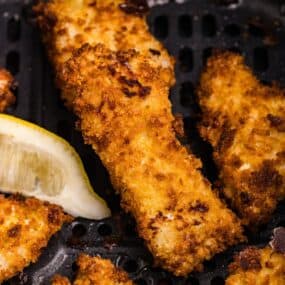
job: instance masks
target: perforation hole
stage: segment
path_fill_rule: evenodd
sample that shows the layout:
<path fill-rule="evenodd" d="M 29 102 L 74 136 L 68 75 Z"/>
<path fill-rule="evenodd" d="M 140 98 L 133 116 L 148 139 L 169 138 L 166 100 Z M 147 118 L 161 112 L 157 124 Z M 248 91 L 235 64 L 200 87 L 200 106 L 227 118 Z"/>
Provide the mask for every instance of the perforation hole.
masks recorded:
<path fill-rule="evenodd" d="M 194 65 L 193 58 L 193 53 L 191 49 L 189 48 L 184 48 L 180 50 L 179 55 L 179 67 L 182 72 L 190 72 L 193 68 L 193 63 Z"/>
<path fill-rule="evenodd" d="M 57 105 L 60 110 L 62 110 L 66 111 L 66 106 L 64 105 L 64 101 L 62 99 L 59 91 L 57 89 L 56 94 L 57 95 L 55 95 L 57 99 Z"/>
<path fill-rule="evenodd" d="M 18 52 L 16 51 L 11 51 L 7 54 L 6 59 L 6 68 L 14 75 L 15 75 L 19 72 L 20 60 L 20 56 Z"/>
<path fill-rule="evenodd" d="M 265 31 L 263 25 L 257 21 L 255 22 L 253 22 L 248 25 L 248 31 L 252 36 L 257 37 L 264 37 L 265 35 Z"/>
<path fill-rule="evenodd" d="M 265 71 L 267 70 L 269 66 L 268 53 L 267 49 L 263 47 L 258 47 L 254 49 L 253 54 L 253 61 L 254 69 L 258 71 Z"/>
<path fill-rule="evenodd" d="M 139 267 L 138 263 L 134 260 L 128 260 L 124 263 L 123 268 L 123 269 L 129 273 L 133 273 L 137 271 Z"/>
<path fill-rule="evenodd" d="M 193 85 L 192 82 L 188 81 L 181 84 L 180 93 L 180 102 L 182 106 L 186 107 L 190 107 L 195 103 L 194 96 L 195 90 Z"/>
<path fill-rule="evenodd" d="M 147 285 L 148 284 L 146 280 L 140 278 L 140 279 L 135 280 L 135 284 L 140 285 Z"/>
<path fill-rule="evenodd" d="M 21 23 L 19 18 L 18 17 L 14 17 L 10 19 L 9 20 L 7 26 L 7 38 L 10 42 L 14 42 L 19 40 L 20 39 L 21 31 Z"/>
<path fill-rule="evenodd" d="M 216 264 L 214 260 L 208 260 L 210 261 L 205 261 L 204 264 L 205 268 L 210 271 L 212 271 L 216 268 Z"/>
<path fill-rule="evenodd" d="M 84 225 L 80 224 L 76 224 L 72 229 L 72 235 L 77 238 L 81 238 L 86 235 L 87 231 L 86 227 Z"/>
<path fill-rule="evenodd" d="M 223 6 L 236 6 L 240 4 L 241 0 L 216 0 L 217 4 Z"/>
<path fill-rule="evenodd" d="M 173 284 L 172 280 L 167 278 L 162 278 L 164 279 L 159 279 L 157 283 L 159 285 L 172 285 Z"/>
<path fill-rule="evenodd" d="M 101 224 L 98 228 L 97 230 L 100 236 L 104 237 L 109 236 L 112 234 L 112 227 L 110 225 L 103 223 L 105 224 Z"/>
<path fill-rule="evenodd" d="M 200 285 L 199 279 L 198 279 L 194 277 L 189 277 L 187 280 L 185 285 Z"/>
<path fill-rule="evenodd" d="M 167 16 L 162 15 L 157 17 L 156 17 L 154 21 L 154 34 L 157 38 L 161 39 L 165 39 L 168 35 L 169 27 L 168 19 Z"/>
<path fill-rule="evenodd" d="M 19 101 L 18 97 L 19 91 L 19 86 L 17 85 L 12 91 L 15 98 L 16 99 L 14 104 L 13 104 L 7 108 L 7 113 L 13 113 L 16 109 L 18 105 Z"/>
<path fill-rule="evenodd" d="M 71 268 L 73 272 L 77 272 L 79 268 L 76 261 L 74 263 L 73 261 Z"/>
<path fill-rule="evenodd" d="M 62 137 L 68 141 L 70 141 L 72 136 L 72 131 L 73 129 L 69 122 L 64 120 L 62 120 L 57 123 L 57 134 Z"/>
<path fill-rule="evenodd" d="M 236 37 L 240 35 L 241 33 L 241 29 L 238 25 L 234 24 L 229 24 L 231 25 L 227 25 L 224 30 L 226 34 L 232 37 Z"/>
<path fill-rule="evenodd" d="M 277 224 L 277 227 L 285 227 L 285 220 L 283 220 L 281 221 Z"/>
<path fill-rule="evenodd" d="M 260 82 L 264 85 L 268 86 L 272 86 L 272 83 L 271 82 L 267 80 L 261 79 Z"/>
<path fill-rule="evenodd" d="M 125 226 L 124 229 L 124 230 L 126 234 L 127 235 L 131 237 L 133 237 L 137 235 L 136 228 L 136 226 L 134 222 L 133 221 L 129 222 L 131 221 L 128 221 Z"/>
<path fill-rule="evenodd" d="M 224 278 L 223 278 L 219 276 L 215 277 L 211 280 L 211 285 L 224 285 L 225 283 L 225 282 Z"/>
<path fill-rule="evenodd" d="M 191 16 L 187 15 L 181 15 L 178 20 L 178 27 L 179 35 L 182 37 L 190 37 L 192 34 L 192 20 Z"/>
<path fill-rule="evenodd" d="M 202 54 L 203 60 L 203 61 L 204 66 L 207 62 L 208 58 L 212 55 L 213 51 L 213 48 L 211 47 L 209 47 L 203 50 L 203 56 Z"/>
<path fill-rule="evenodd" d="M 281 16 L 285 16 L 285 4 L 281 4 L 280 11 Z"/>
<path fill-rule="evenodd" d="M 236 47 L 230 47 L 228 50 L 235 53 L 242 54 L 242 52 L 240 48 Z"/>
<path fill-rule="evenodd" d="M 203 15 L 202 24 L 202 34 L 207 37 L 212 37 L 216 35 L 217 26 L 216 24 L 216 20 L 214 16 L 209 14 L 204 16 Z"/>

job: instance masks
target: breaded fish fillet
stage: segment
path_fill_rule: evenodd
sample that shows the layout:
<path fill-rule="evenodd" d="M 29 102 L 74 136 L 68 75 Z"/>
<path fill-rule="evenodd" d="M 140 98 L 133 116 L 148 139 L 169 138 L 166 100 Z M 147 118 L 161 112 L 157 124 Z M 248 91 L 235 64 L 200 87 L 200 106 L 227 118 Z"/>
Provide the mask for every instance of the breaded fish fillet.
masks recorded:
<path fill-rule="evenodd" d="M 251 71 L 244 63 L 242 56 L 228 52 L 214 56 L 209 59 L 206 69 L 202 75 L 198 95 L 204 116 L 200 127 L 201 135 L 212 144 L 214 151 L 214 158 L 220 171 L 220 177 L 225 195 L 243 220 L 246 225 L 254 226 L 267 222 L 276 206 L 277 202 L 285 198 L 285 91 L 276 86 L 267 86 L 258 81 Z"/>
<path fill-rule="evenodd" d="M 226 281 L 226 285 L 285 285 L 285 255 L 280 253 L 274 252 L 268 245 L 266 248 L 260 249 L 253 247 L 247 248 L 235 256 L 234 261 L 229 267 L 230 274 Z"/>
<path fill-rule="evenodd" d="M 49 240 L 53 234 L 60 230 L 64 222 L 69 222 L 73 219 L 64 213 L 60 207 L 32 198 L 24 198 L 21 196 L 10 196 L 8 199 L 1 195 L 0 196 L 0 283 L 12 277 L 23 270 L 27 266 L 31 263 L 36 262 L 43 248 L 47 246 Z"/>
<path fill-rule="evenodd" d="M 169 89 L 174 82 L 174 62 L 160 43 L 150 34 L 143 14 L 146 10 L 143 1 L 120 0 L 114 1 L 55 0 L 47 4 L 41 4 L 35 9 L 38 15 L 38 20 L 43 32 L 44 41 L 48 48 L 49 56 L 56 70 L 58 82 L 68 106 L 73 108 L 80 119 L 79 126 L 82 130 L 86 142 L 92 145 L 111 174 L 112 183 L 122 197 L 122 207 L 134 215 L 137 221 L 139 233 L 146 241 L 158 264 L 178 275 L 185 275 L 195 269 L 201 269 L 203 261 L 231 245 L 243 240 L 242 232 L 239 221 L 219 200 L 211 190 L 209 183 L 203 178 L 198 169 L 201 165 L 200 161 L 188 154 L 187 150 L 176 140 L 174 128 L 174 118 L 171 113 L 171 105 L 168 99 Z M 84 42 L 94 46 L 98 43 L 104 44 L 93 48 L 85 44 L 84 48 L 76 51 Z M 76 56 L 63 68 L 64 64 L 75 50 Z"/>
<path fill-rule="evenodd" d="M 125 272 L 120 269 L 115 267 L 110 260 L 103 259 L 99 257 L 92 257 L 83 254 L 79 256 L 77 263 L 78 267 L 79 267 L 76 279 L 73 283 L 73 285 L 89 285 L 87 284 L 94 285 L 132 285 L 133 283 L 129 278 L 126 272 Z M 52 285 L 72 285 L 66 277 L 63 277 L 56 275 L 53 280 Z"/>
<path fill-rule="evenodd" d="M 13 88 L 14 82 L 12 75 L 7 71 L 4 69 L 0 69 L 0 113 L 5 111 L 7 107 L 8 107 L 14 103 L 15 102 L 15 98 L 12 92 L 11 93 L 11 88 Z"/>
<path fill-rule="evenodd" d="M 168 98 L 169 91 L 168 68 L 159 67 L 147 56 L 142 55 L 133 50 L 117 52 L 113 52 L 102 45 L 91 47 L 85 44 L 64 67 L 62 77 L 65 83 L 65 90 L 72 93 L 74 98 L 73 107 L 79 118 L 78 126 L 82 131 L 86 143 L 90 144 L 99 156 L 108 170 L 115 189 L 122 195 L 122 208 L 132 213 L 137 222 L 139 235 L 143 238 L 153 255 L 157 264 L 177 275 L 186 275 L 191 271 L 201 269 L 203 261 L 209 259 L 215 254 L 244 239 L 240 223 L 233 213 L 223 204 L 211 189 L 209 182 L 200 174 L 201 162 L 191 154 L 178 141 L 173 127 L 174 118 L 171 112 L 171 104 Z"/>
<path fill-rule="evenodd" d="M 164 75 L 171 86 L 175 82 L 174 73 L 174 61 L 163 46 L 150 33 L 144 16 L 148 9 L 147 5 L 145 0 L 73 0 L 52 0 L 47 3 L 40 3 L 34 9 L 37 15 L 38 22 L 43 34 L 43 39 L 46 46 L 49 57 L 56 71 L 58 86 L 63 89 L 62 95 L 69 107 L 71 106 L 73 98 L 64 92 L 64 82 L 61 82 L 60 71 L 62 64 L 69 59 L 74 51 L 87 42 L 91 45 L 104 44 L 109 48 L 115 51 L 131 49 L 135 49 L 142 54 L 151 56 L 153 64 L 169 68 L 169 72 Z"/>

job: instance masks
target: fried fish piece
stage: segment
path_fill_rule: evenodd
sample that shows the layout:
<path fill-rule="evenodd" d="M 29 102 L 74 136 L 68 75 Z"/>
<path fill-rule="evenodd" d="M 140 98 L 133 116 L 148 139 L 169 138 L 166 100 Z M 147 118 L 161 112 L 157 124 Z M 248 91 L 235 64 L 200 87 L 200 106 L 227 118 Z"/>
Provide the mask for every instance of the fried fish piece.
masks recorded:
<path fill-rule="evenodd" d="M 72 221 L 72 218 L 68 215 L 66 215 L 60 207 L 32 198 L 25 198 L 18 195 L 14 195 L 7 198 L 0 194 L 0 283 L 12 277 L 21 271 L 30 264 L 36 261 L 40 255 L 43 248 L 47 246 L 48 242 L 52 235 L 59 231 L 63 224 L 64 223 Z"/>
<path fill-rule="evenodd" d="M 12 76 L 8 71 L 4 69 L 0 69 L 0 112 L 4 112 L 9 106 L 15 103 L 15 97 L 11 91 L 14 85 L 14 80 Z"/>
<path fill-rule="evenodd" d="M 212 191 L 208 181 L 204 179 L 199 170 L 201 162 L 192 155 L 178 142 L 173 126 L 175 121 L 171 111 L 171 105 L 168 99 L 169 89 L 174 84 L 174 62 L 162 45 L 150 34 L 144 16 L 146 9 L 142 1 L 118 0 L 114 1 L 54 0 L 46 4 L 42 3 L 35 8 L 48 52 L 56 71 L 58 82 L 68 106 L 75 110 L 80 119 L 79 126 L 82 130 L 86 142 L 92 145 L 111 174 L 112 183 L 121 195 L 123 208 L 133 214 L 137 221 L 139 233 L 155 257 L 156 263 L 178 275 L 185 275 L 194 270 L 202 268 L 202 262 L 231 245 L 244 239 L 239 221 L 224 205 Z M 65 62 L 72 56 L 73 51 L 75 56 L 66 65 Z M 89 46 L 99 44 L 94 49 Z"/>
<path fill-rule="evenodd" d="M 169 68 L 169 72 L 165 74 L 170 85 L 175 84 L 174 69 L 174 60 L 168 53 L 161 43 L 154 38 L 149 31 L 144 14 L 149 10 L 145 0 L 136 1 L 128 0 L 52 0 L 47 3 L 40 3 L 33 9 L 36 13 L 39 25 L 42 31 L 44 43 L 46 46 L 49 57 L 56 71 L 58 87 L 63 90 L 62 96 L 68 106 L 71 107 L 73 98 L 71 93 L 64 92 L 64 82 L 62 82 L 61 73 L 62 64 L 71 58 L 73 52 L 80 48 L 83 44 L 88 43 L 93 46 L 100 43 L 105 45 L 112 50 L 117 51 L 121 50 L 134 49 L 142 54 L 151 56 L 154 64 Z"/>
<path fill-rule="evenodd" d="M 212 190 L 210 184 L 200 173 L 201 162 L 191 154 L 177 140 L 174 128 L 174 117 L 171 112 L 171 104 L 168 98 L 169 86 L 167 78 L 168 68 L 159 67 L 147 56 L 142 55 L 133 50 L 113 52 L 103 45 L 92 47 L 85 45 L 75 53 L 74 57 L 64 66 L 62 75 L 68 91 L 74 94 L 73 108 L 79 118 L 78 126 L 82 131 L 86 143 L 90 144 L 99 156 L 109 172 L 114 187 L 121 195 L 123 208 L 135 217 L 139 233 L 154 256 L 156 264 L 178 275 L 184 276 L 194 270 L 200 270 L 204 260 L 208 260 L 215 254 L 240 241 L 244 240 L 239 220 L 220 200 Z"/>
<path fill-rule="evenodd" d="M 229 52 L 214 55 L 208 61 L 207 66 L 202 75 L 198 91 L 198 95 L 203 113 L 203 120 L 200 127 L 200 132 L 204 139 L 210 142 L 214 149 L 214 158 L 220 172 L 220 178 L 225 195 L 246 225 L 255 226 L 265 223 L 269 220 L 278 202 L 285 199 L 285 92 L 275 85 L 267 86 L 258 81 L 251 71 L 244 63 L 243 56 Z"/>
<path fill-rule="evenodd" d="M 251 247 L 247 248 L 235 256 L 234 261 L 229 267 L 230 274 L 226 281 L 226 285 L 285 285 L 285 254 L 275 252 L 268 246 L 261 249 L 255 247 Z"/>
<path fill-rule="evenodd" d="M 110 260 L 99 258 L 101 257 L 91 257 L 87 255 L 83 254 L 78 257 L 77 264 L 79 268 L 76 278 L 72 285 L 88 285 L 88 284 L 93 285 L 132 285 L 133 283 L 129 278 L 126 272 L 120 269 L 115 267 Z M 71 284 L 67 278 L 56 275 L 53 280 L 52 285 L 71 285 Z"/>

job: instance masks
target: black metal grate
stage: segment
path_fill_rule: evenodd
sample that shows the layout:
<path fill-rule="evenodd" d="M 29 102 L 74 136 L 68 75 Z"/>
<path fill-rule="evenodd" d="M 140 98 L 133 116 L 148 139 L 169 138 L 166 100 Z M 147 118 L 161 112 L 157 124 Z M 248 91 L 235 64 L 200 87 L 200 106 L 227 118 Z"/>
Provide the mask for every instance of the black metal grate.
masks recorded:
<path fill-rule="evenodd" d="M 176 278 L 163 270 L 151 268 L 152 258 L 136 234 L 134 220 L 120 212 L 119 198 L 115 196 L 106 171 L 98 158 L 89 147 L 84 145 L 80 134 L 74 130 L 74 118 L 64 107 L 59 97 L 59 92 L 54 88 L 52 71 L 46 60 L 38 31 L 31 22 L 31 0 L 0 0 L 0 66 L 6 66 L 15 76 L 19 84 L 17 94 L 17 104 L 9 110 L 10 113 L 38 124 L 62 136 L 74 146 L 81 156 L 94 188 L 107 200 L 114 213 L 112 218 L 101 221 L 93 221 L 78 219 L 70 225 L 65 226 L 51 241 L 37 263 L 29 267 L 19 276 L 4 284 L 48 284 L 53 273 L 60 273 L 73 278 L 76 270 L 75 261 L 79 251 L 111 258 L 115 264 L 124 268 L 139 285 L 169 284 L 216 285 L 224 284 L 227 264 L 231 261 L 233 252 L 243 247 L 238 246 L 218 255 L 210 261 L 205 262 L 205 272 L 192 274 L 186 279 Z M 285 87 L 285 8 L 278 1 L 252 0 L 191 0 L 182 4 L 170 3 L 152 8 L 149 20 L 151 31 L 162 41 L 177 60 L 176 72 L 177 82 L 171 93 L 174 112 L 184 114 L 186 130 L 191 138 L 189 142 L 194 152 L 202 158 L 206 175 L 213 181 L 215 177 L 215 169 L 213 163 L 209 158 L 210 148 L 199 139 L 195 126 L 195 119 L 199 109 L 196 103 L 195 90 L 203 65 L 214 48 L 229 49 L 244 54 L 247 62 L 264 82 L 275 80 Z M 271 222 L 257 234 L 249 234 L 251 244 L 261 245 L 268 242 L 273 228 L 279 226 L 285 226 L 285 204 L 279 206 Z"/>

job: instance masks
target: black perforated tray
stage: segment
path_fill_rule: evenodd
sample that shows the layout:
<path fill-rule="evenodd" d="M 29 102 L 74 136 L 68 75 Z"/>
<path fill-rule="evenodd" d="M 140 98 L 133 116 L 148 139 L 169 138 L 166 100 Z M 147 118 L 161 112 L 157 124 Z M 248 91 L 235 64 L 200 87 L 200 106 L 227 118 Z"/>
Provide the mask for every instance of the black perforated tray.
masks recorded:
<path fill-rule="evenodd" d="M 186 279 L 175 278 L 170 274 L 162 270 L 152 268 L 152 258 L 135 232 L 135 224 L 132 219 L 121 212 L 119 205 L 119 198 L 115 196 L 106 171 L 98 158 L 91 149 L 83 144 L 80 133 L 76 132 L 74 128 L 75 118 L 64 107 L 54 86 L 51 68 L 47 62 L 37 29 L 32 23 L 31 0 L 0 0 L 0 66 L 5 66 L 13 72 L 19 84 L 17 92 L 17 104 L 9 112 L 19 117 L 36 123 L 64 137 L 76 148 L 82 158 L 92 183 L 97 192 L 107 200 L 114 214 L 112 218 L 101 221 L 92 221 L 77 219 L 73 224 L 66 226 L 52 238 L 47 249 L 43 253 L 38 262 L 25 270 L 22 274 L 4 284 L 50 284 L 50 278 L 57 272 L 73 278 L 76 267 L 74 263 L 80 250 L 92 254 L 98 254 L 112 259 L 115 264 L 124 268 L 139 285 L 167 284 L 218 285 L 223 284 L 227 265 L 231 261 L 233 253 L 243 247 L 243 244 L 218 255 L 212 260 L 205 263 L 205 271 L 201 273 L 194 273 Z M 275 80 L 285 87 L 285 1 L 241 0 L 191 0 L 183 4 L 170 3 L 152 8 L 149 18 L 150 29 L 166 46 L 177 59 L 176 77 L 177 83 L 170 95 L 174 113 L 182 113 L 185 119 L 186 130 L 191 140 L 187 141 L 197 155 L 201 157 L 204 163 L 204 172 L 212 182 L 216 176 L 214 165 L 210 158 L 211 148 L 200 140 L 195 129 L 196 119 L 199 109 L 196 103 L 194 92 L 203 64 L 213 48 L 230 49 L 244 54 L 247 62 L 264 82 Z M 285 204 L 279 206 L 271 222 L 257 234 L 249 234 L 250 244 L 263 245 L 270 239 L 272 229 L 277 226 L 285 226 Z"/>

